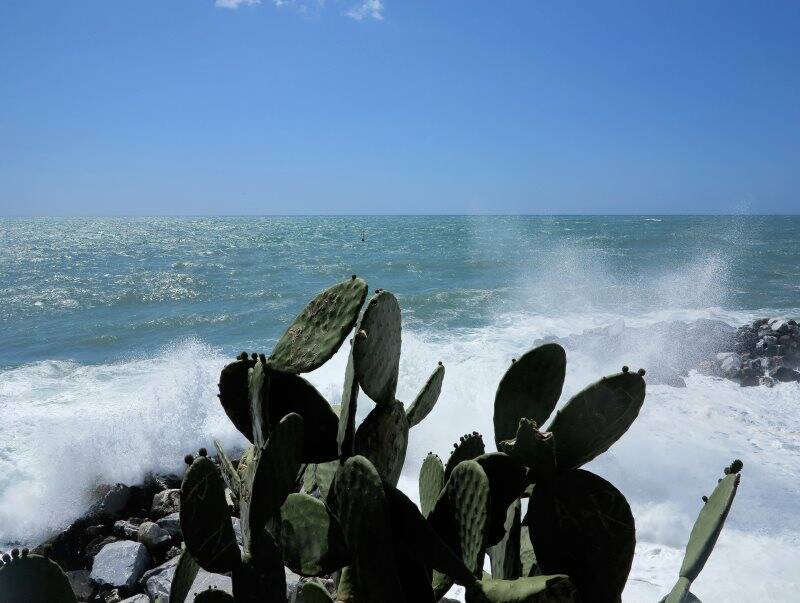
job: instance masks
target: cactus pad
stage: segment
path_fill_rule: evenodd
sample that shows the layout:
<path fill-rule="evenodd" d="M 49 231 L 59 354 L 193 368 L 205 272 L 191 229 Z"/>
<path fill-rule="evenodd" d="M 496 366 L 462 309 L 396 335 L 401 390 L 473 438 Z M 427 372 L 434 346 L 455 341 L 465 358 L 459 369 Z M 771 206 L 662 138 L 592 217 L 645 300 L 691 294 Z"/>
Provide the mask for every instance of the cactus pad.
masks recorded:
<path fill-rule="evenodd" d="M 496 452 L 482 455 L 474 459 L 484 471 L 489 481 L 490 491 L 485 546 L 492 546 L 499 543 L 505 533 L 504 523 L 505 524 L 508 507 L 522 495 L 528 482 L 525 467 L 518 461 L 502 453 Z"/>
<path fill-rule="evenodd" d="M 181 554 L 170 586 L 169 601 L 173 603 L 184 603 L 199 571 L 199 567 L 191 556 L 188 551 L 184 550 Z"/>
<path fill-rule="evenodd" d="M 533 491 L 529 513 L 530 523 L 530 535 L 540 569 L 544 573 L 563 573 L 569 575 L 584 600 L 600 603 L 618 603 L 632 564 L 635 545 L 635 531 L 634 520 L 625 497 L 609 482 L 587 471 L 581 470 L 570 470 L 557 473 L 553 478 L 537 483 Z"/>
<path fill-rule="evenodd" d="M 42 603 L 76 603 L 77 600 L 66 576 L 56 563 L 44 557 L 33 554 L 28 554 L 25 549 L 20 556 L 13 555 L 7 562 L 0 562 L 0 600 L 9 602 Z"/>
<path fill-rule="evenodd" d="M 297 413 L 303 419 L 304 435 L 304 444 L 302 461 L 306 463 L 322 463 L 338 458 L 337 434 L 339 420 L 324 397 L 308 381 L 297 375 L 271 371 L 270 376 L 269 403 L 269 421 L 271 430 L 284 417 L 290 413 Z"/>
<path fill-rule="evenodd" d="M 636 418 L 643 403 L 645 395 L 645 382 L 640 374 L 629 372 L 623 372 L 612 376 L 606 377 L 577 394 L 557 413 L 548 430 L 554 435 L 557 468 L 563 470 L 580 467 L 608 449 L 626 432 Z"/>
<path fill-rule="evenodd" d="M 469 570 L 474 573 L 480 568 L 479 564 L 486 536 L 490 490 L 488 477 L 479 463 L 473 460 L 467 460 L 458 464 L 452 472 L 429 518 L 432 526 L 446 544 L 459 555 Z"/>
<path fill-rule="evenodd" d="M 303 373 L 312 371 L 322 365 L 334 355 L 355 325 L 361 308 L 367 295 L 367 283 L 363 280 L 356 277 L 328 288 L 311 301 L 278 341 L 269 359 L 270 365 L 277 370 L 292 373 Z"/>
<path fill-rule="evenodd" d="M 255 360 L 249 359 L 244 353 L 235 361 L 225 366 L 221 372 L 219 382 L 219 398 L 224 410 L 237 429 L 251 442 L 253 441 L 252 427 L 250 411 L 250 401 L 248 375 L 249 370 L 255 365 Z"/>
<path fill-rule="evenodd" d="M 247 543 L 249 536 L 263 530 L 268 519 L 277 515 L 287 496 L 294 491 L 301 462 L 300 458 L 303 446 L 303 419 L 298 415 L 293 413 L 284 417 L 276 426 L 263 450 L 257 452 L 256 460 L 248 466 L 247 474 L 243 481 L 252 485 L 249 498 L 243 495 L 240 501 L 243 537 Z"/>
<path fill-rule="evenodd" d="M 419 483 L 420 505 L 422 515 L 426 517 L 430 514 L 444 486 L 444 467 L 440 458 L 433 453 L 429 453 L 425 459 L 420 470 Z"/>
<path fill-rule="evenodd" d="M 408 442 L 409 425 L 402 402 L 396 401 L 390 404 L 380 404 L 373 408 L 356 431 L 355 438 L 355 453 L 369 459 L 383 479 L 393 485 L 397 484 L 405 459 Z"/>
<path fill-rule="evenodd" d="M 211 587 L 197 594 L 194 598 L 194 603 L 233 603 L 235 598 L 226 592 L 215 588 Z"/>
<path fill-rule="evenodd" d="M 515 437 L 520 419 L 525 418 L 535 421 L 538 425 L 542 425 L 552 412 L 561 394 L 566 371 L 566 356 L 563 348 L 559 344 L 551 343 L 534 348 L 513 363 L 501 380 L 496 393 L 494 407 L 494 426 L 496 443 L 511 439 Z"/>
<path fill-rule="evenodd" d="M 394 402 L 398 378 L 401 344 L 401 314 L 399 305 L 394 295 L 386 291 L 381 291 L 374 296 L 367 305 L 354 338 L 353 351 L 355 373 L 362 390 L 375 402 L 381 404 L 390 404 Z"/>
<path fill-rule="evenodd" d="M 543 575 L 512 580 L 485 579 L 478 583 L 477 587 L 471 591 L 467 591 L 466 603 L 575 603 L 579 601 L 577 592 L 567 575 Z M 585 601 L 595 601 L 590 598 Z"/>
<path fill-rule="evenodd" d="M 518 500 L 508 508 L 504 525 L 505 533 L 500 542 L 488 549 L 491 566 L 492 579 L 513 580 L 522 576 L 522 566 L 520 557 L 521 547 L 521 504 Z"/>
<path fill-rule="evenodd" d="M 445 372 L 444 366 L 439 364 L 427 381 L 408 410 L 407 414 L 410 427 L 417 425 L 429 414 L 435 405 L 440 395 Z"/>
<path fill-rule="evenodd" d="M 334 491 L 336 503 L 336 513 L 343 529 L 348 548 L 353 556 L 353 577 L 357 600 L 390 603 L 403 603 L 402 590 L 399 579 L 393 568 L 393 556 L 391 548 L 386 545 L 391 542 L 391 530 L 388 520 L 388 507 L 380 476 L 375 468 L 365 457 L 357 455 L 348 459 L 342 466 L 334 482 Z"/>
<path fill-rule="evenodd" d="M 240 553 L 235 537 L 224 491 L 225 485 L 214 463 L 206 457 L 198 457 L 186 471 L 181 487 L 180 522 L 185 543 L 188 551 L 200 567 L 210 572 L 225 573 L 235 568 L 240 563 Z"/>
<path fill-rule="evenodd" d="M 349 562 L 349 554 L 346 548 L 343 532 L 338 520 L 330 514 L 323 502 L 305 494 L 293 493 L 288 496 L 280 511 L 281 519 L 280 542 L 285 565 L 298 574 L 304 576 L 318 576 L 327 575 L 339 570 Z"/>
<path fill-rule="evenodd" d="M 485 453 L 485 447 L 482 436 L 477 431 L 460 437 L 459 442 L 454 444 L 454 448 L 445 466 L 444 478 L 445 482 L 449 479 L 450 474 L 459 463 L 465 460 L 471 460 Z"/>
<path fill-rule="evenodd" d="M 241 480 L 237 471 L 221 444 L 218 440 L 214 439 L 213 441 L 219 457 L 220 465 L 220 470 L 224 481 L 227 486 L 236 497 L 240 496 Z"/>
<path fill-rule="evenodd" d="M 344 460 L 354 454 L 355 421 L 356 417 L 359 386 L 355 374 L 352 346 L 348 357 L 338 422 L 337 445 L 340 458 Z"/>
<path fill-rule="evenodd" d="M 721 531 L 730 509 L 740 481 L 740 474 L 732 473 L 727 475 L 720 481 L 700 512 L 691 533 L 679 575 L 692 581 L 696 579 L 706 562 L 712 551 Z"/>

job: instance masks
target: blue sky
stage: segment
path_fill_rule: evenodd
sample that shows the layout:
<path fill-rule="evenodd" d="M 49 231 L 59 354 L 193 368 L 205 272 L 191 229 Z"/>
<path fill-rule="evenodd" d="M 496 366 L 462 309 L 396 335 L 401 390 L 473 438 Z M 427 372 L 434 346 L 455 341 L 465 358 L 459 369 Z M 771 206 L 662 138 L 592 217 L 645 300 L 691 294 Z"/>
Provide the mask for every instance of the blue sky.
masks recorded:
<path fill-rule="evenodd" d="M 0 215 L 26 214 L 524 213 L 797 213 L 800 208 L 800 2 L 679 1 L 586 2 L 391 0 L 1 0 L 0 5 Z"/>

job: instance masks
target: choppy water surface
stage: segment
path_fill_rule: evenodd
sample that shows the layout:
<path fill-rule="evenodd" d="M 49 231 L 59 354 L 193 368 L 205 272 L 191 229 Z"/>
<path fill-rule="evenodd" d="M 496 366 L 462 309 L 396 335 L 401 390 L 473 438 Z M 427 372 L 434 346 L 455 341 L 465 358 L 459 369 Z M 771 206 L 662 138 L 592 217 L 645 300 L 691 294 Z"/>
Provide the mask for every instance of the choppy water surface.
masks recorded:
<path fill-rule="evenodd" d="M 217 436 L 233 447 L 242 440 L 222 414 L 215 397 L 219 368 L 239 350 L 267 350 L 314 292 L 353 273 L 398 294 L 405 315 L 399 398 L 410 401 L 439 359 L 448 367 L 442 397 L 433 414 L 413 432 L 402 487 L 415 494 L 418 465 L 430 449 L 444 456 L 460 434 L 477 429 L 490 436 L 494 389 L 508 362 L 540 338 L 574 336 L 598 327 L 614 325 L 614 332 L 664 321 L 715 318 L 736 326 L 761 315 L 800 315 L 800 217 L 582 217 L 236 218 L 48 219 L 0 219 L 0 541 L 34 541 L 81 512 L 93 484 L 137 479 L 150 468 L 178 470 L 184 453 Z M 691 373 L 685 389 L 651 384 L 642 414 L 629 433 L 590 467 L 613 482 L 627 495 L 636 515 L 639 546 L 625 601 L 654 601 L 673 583 L 693 518 L 724 467 L 736 456 L 745 462 L 743 481 L 725 533 L 693 592 L 710 600 L 790 601 L 800 585 L 800 387 L 796 384 L 749 388 Z M 613 358 L 596 345 L 569 349 L 565 397 L 624 363 L 653 369 L 666 361 L 656 338 Z M 338 400 L 346 362 L 341 354 L 309 377 L 330 400 Z"/>

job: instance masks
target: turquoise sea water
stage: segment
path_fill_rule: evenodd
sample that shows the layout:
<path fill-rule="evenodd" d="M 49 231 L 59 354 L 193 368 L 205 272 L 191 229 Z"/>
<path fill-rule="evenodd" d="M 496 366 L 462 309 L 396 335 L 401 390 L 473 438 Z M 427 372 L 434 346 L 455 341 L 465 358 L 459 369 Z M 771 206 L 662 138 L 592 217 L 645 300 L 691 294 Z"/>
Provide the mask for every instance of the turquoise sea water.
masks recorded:
<path fill-rule="evenodd" d="M 314 292 L 353 273 L 397 294 L 403 308 L 404 332 L 400 398 L 409 401 L 439 359 L 448 367 L 442 397 L 434 413 L 413 435 L 402 486 L 413 494 L 419 463 L 429 449 L 445 456 L 458 435 L 476 428 L 490 435 L 493 391 L 508 362 L 540 338 L 571 336 L 612 324 L 617 331 L 667 321 L 715 318 L 736 326 L 761 315 L 800 315 L 800 217 L 567 217 L 306 217 L 0 219 L 0 537 L 0 541 L 33 542 L 83 509 L 92 487 L 100 482 L 137 480 L 147 469 L 178 469 L 183 454 L 216 435 L 232 446 L 242 443 L 215 403 L 218 369 L 239 350 L 267 350 Z M 711 600 L 751 600 L 790 601 L 800 557 L 800 389 L 797 384 L 750 388 L 691 373 L 686 388 L 652 385 L 641 417 L 626 437 L 591 467 L 620 486 L 635 510 L 640 544 L 625 601 L 654 600 L 672 580 L 701 495 L 709 493 L 721 468 L 737 455 L 745 461 L 743 485 L 727 530 L 695 591 Z M 594 349 L 570 349 L 565 397 L 621 365 L 656 367 L 664 361 L 657 336 L 647 345 L 634 346 L 620 358 Z M 339 355 L 310 378 L 334 402 L 339 397 L 345 360 Z M 722 577 L 735 572 L 741 578 L 733 585 Z"/>

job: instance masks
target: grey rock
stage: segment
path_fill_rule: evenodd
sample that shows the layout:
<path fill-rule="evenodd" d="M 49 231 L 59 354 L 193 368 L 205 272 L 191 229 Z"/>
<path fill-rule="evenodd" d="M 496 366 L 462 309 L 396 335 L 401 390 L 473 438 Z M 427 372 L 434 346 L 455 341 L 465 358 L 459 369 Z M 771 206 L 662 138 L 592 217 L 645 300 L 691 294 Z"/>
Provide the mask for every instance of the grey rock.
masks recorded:
<path fill-rule="evenodd" d="M 122 596 L 117 588 L 112 590 L 101 593 L 100 598 L 104 603 L 122 603 Z"/>
<path fill-rule="evenodd" d="M 86 545 L 85 553 L 88 558 L 93 559 L 100 551 L 103 548 L 107 545 L 118 540 L 116 537 L 112 536 L 102 537 L 104 536 L 99 536 Z"/>
<path fill-rule="evenodd" d="M 723 353 L 721 354 L 717 354 L 717 357 L 720 362 L 720 368 L 724 376 L 730 378 L 734 378 L 742 368 L 742 362 L 737 353 Z"/>
<path fill-rule="evenodd" d="M 128 520 L 119 520 L 114 523 L 113 532 L 115 536 L 126 539 L 135 540 L 138 538 L 138 533 L 140 522 L 136 522 Z"/>
<path fill-rule="evenodd" d="M 154 496 L 151 508 L 150 515 L 153 519 L 159 519 L 168 515 L 178 512 L 180 503 L 180 489 L 171 489 L 159 492 Z"/>
<path fill-rule="evenodd" d="M 180 537 L 181 533 L 180 518 L 179 513 L 176 512 L 168 515 L 157 520 L 156 523 L 159 527 L 166 531 L 171 537 Z"/>
<path fill-rule="evenodd" d="M 90 578 L 90 572 L 87 570 L 77 570 L 65 572 L 74 593 L 79 601 L 87 601 L 93 596 L 94 588 Z"/>
<path fill-rule="evenodd" d="M 139 526 L 138 533 L 138 541 L 146 546 L 151 553 L 161 551 L 169 545 L 171 538 L 168 532 L 153 522 L 144 522 Z"/>
<path fill-rule="evenodd" d="M 124 600 L 120 603 L 150 603 L 150 599 L 147 595 L 143 594 L 138 594 Z"/>
<path fill-rule="evenodd" d="M 142 579 L 145 585 L 145 591 L 152 600 L 161 597 L 168 601 L 171 583 L 180 557 L 175 557 L 145 574 Z M 223 575 L 213 574 L 200 569 L 189 593 L 195 593 L 206 589 L 211 585 L 232 595 L 232 585 L 231 578 Z"/>
<path fill-rule="evenodd" d="M 94 559 L 90 577 L 93 582 L 102 586 L 132 588 L 151 564 L 152 559 L 146 547 L 141 543 L 124 540 L 108 544 L 101 549 Z"/>
<path fill-rule="evenodd" d="M 800 371 L 794 370 L 785 366 L 780 366 L 770 371 L 770 375 L 775 381 L 786 382 L 800 382 Z"/>
<path fill-rule="evenodd" d="M 130 498 L 130 488 L 123 484 L 116 484 L 110 488 L 96 506 L 96 510 L 112 517 L 117 517 L 126 507 Z"/>

